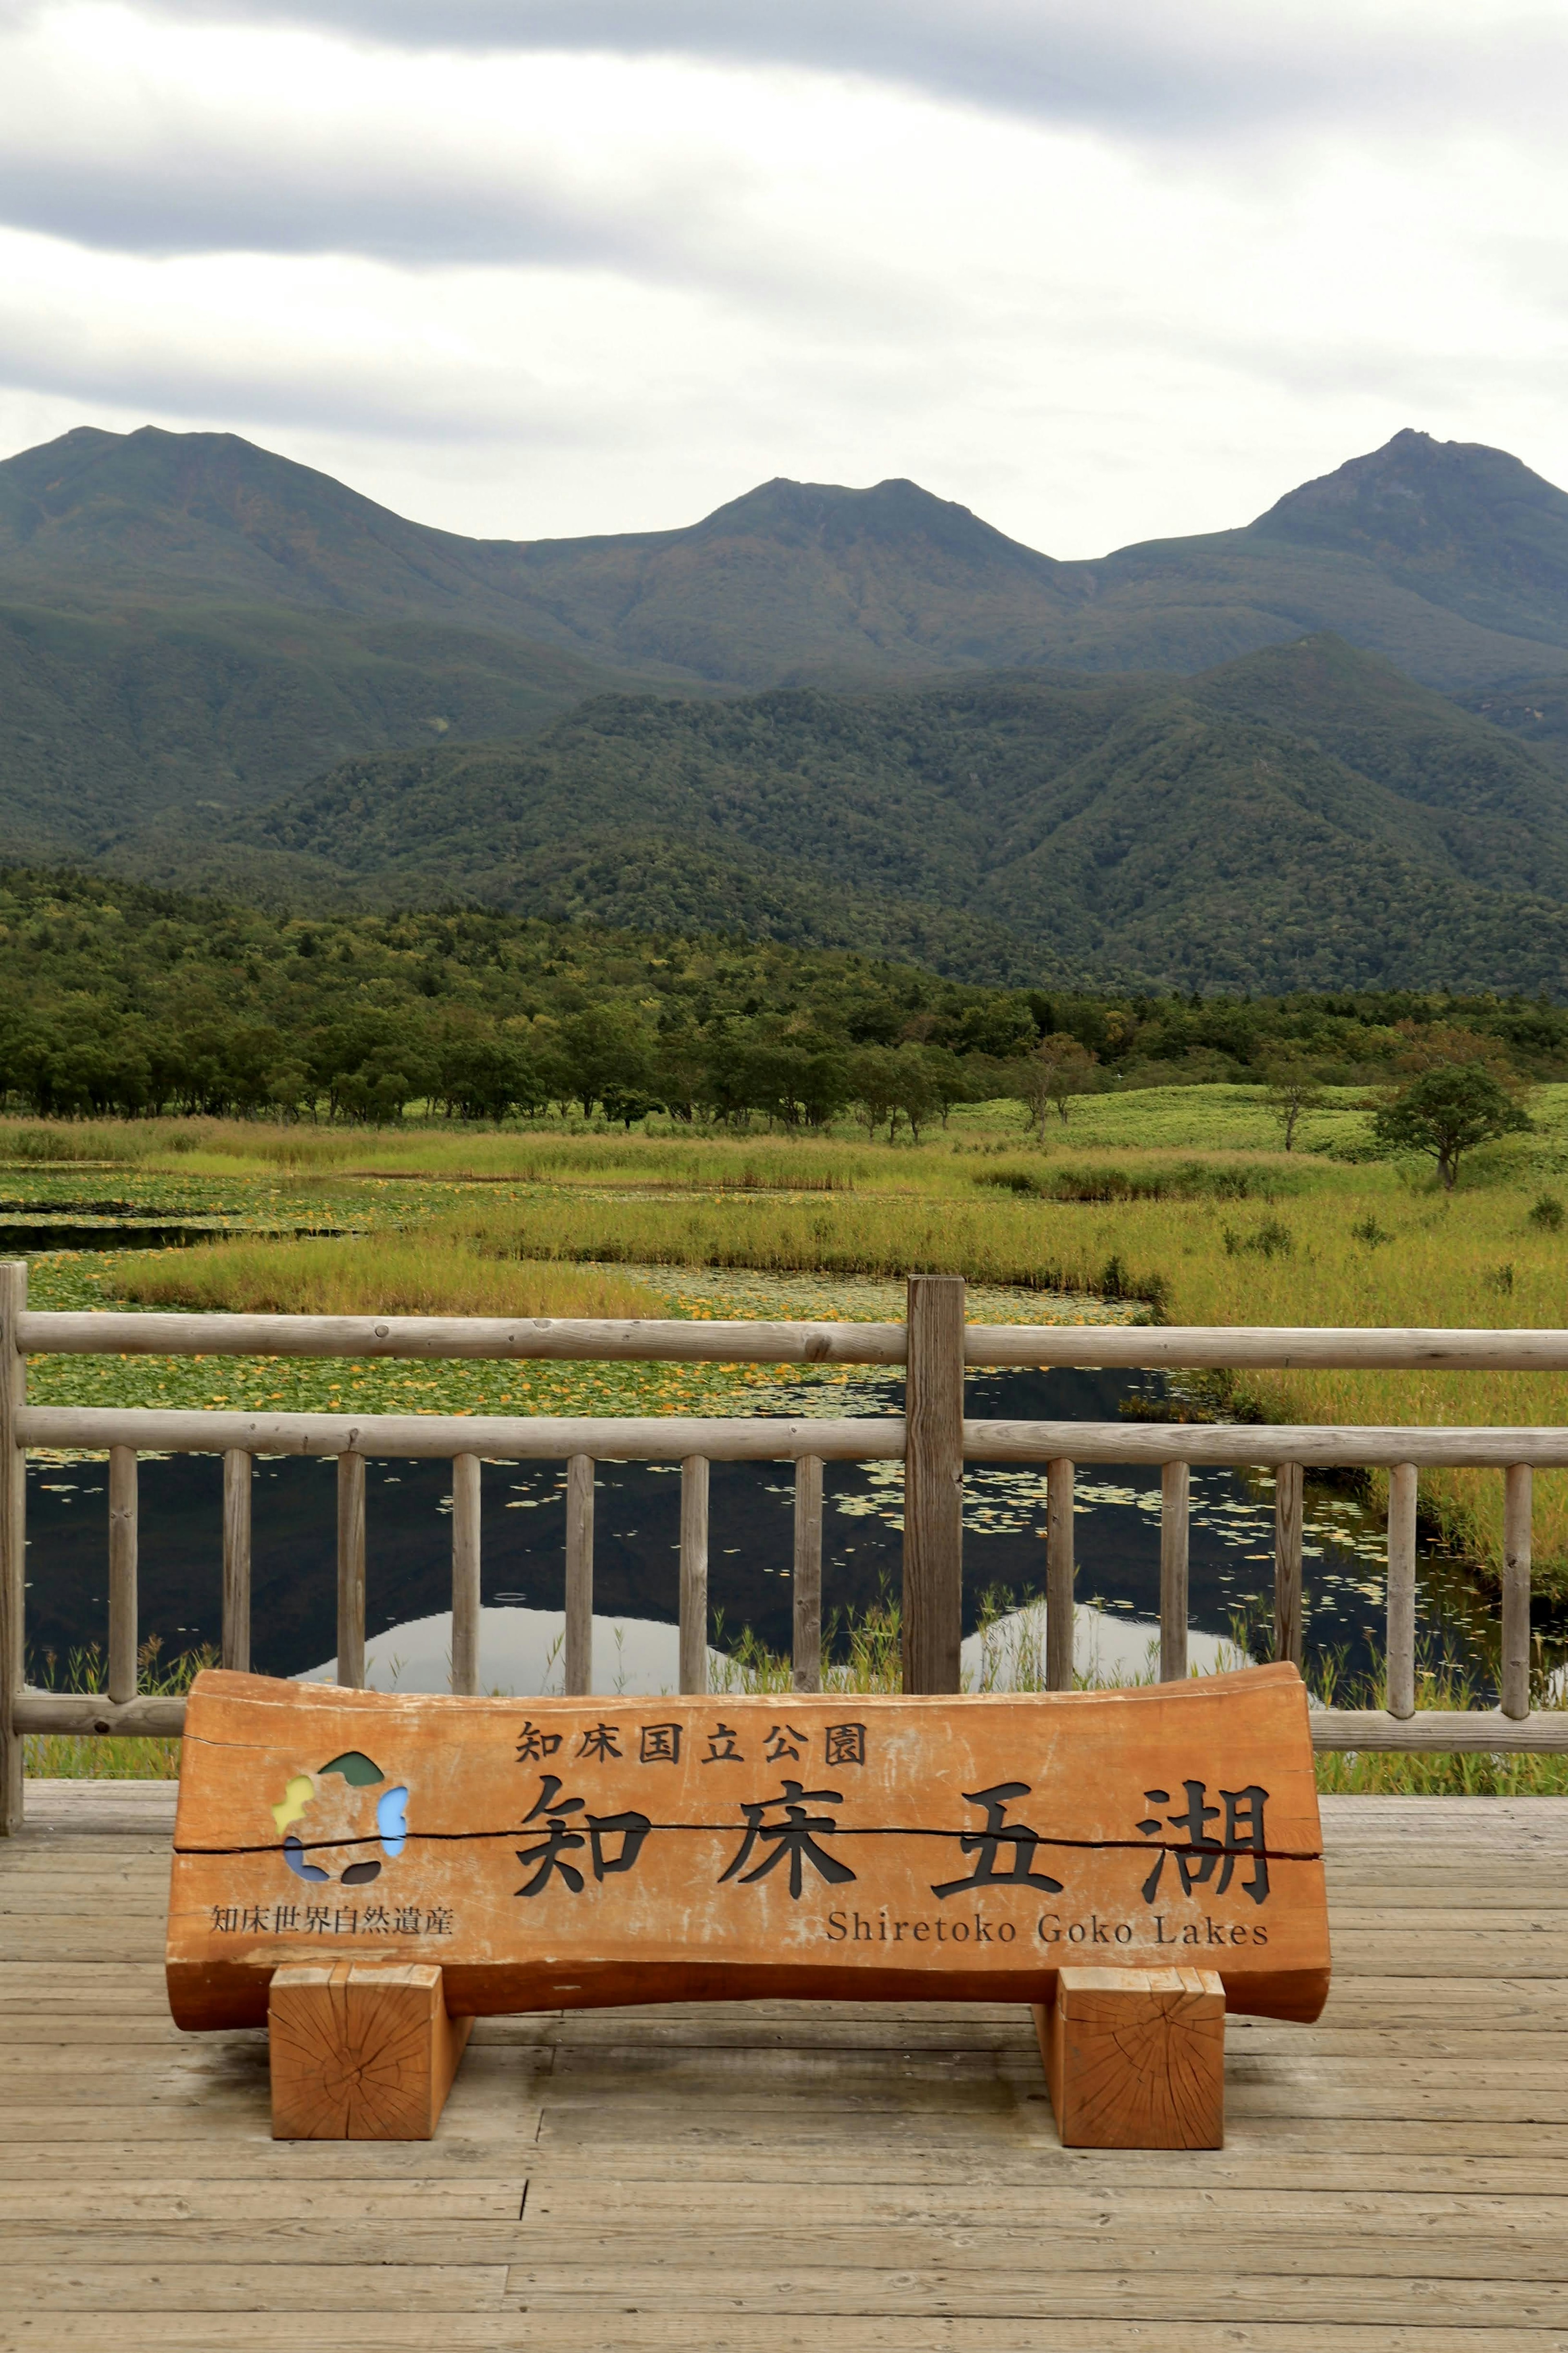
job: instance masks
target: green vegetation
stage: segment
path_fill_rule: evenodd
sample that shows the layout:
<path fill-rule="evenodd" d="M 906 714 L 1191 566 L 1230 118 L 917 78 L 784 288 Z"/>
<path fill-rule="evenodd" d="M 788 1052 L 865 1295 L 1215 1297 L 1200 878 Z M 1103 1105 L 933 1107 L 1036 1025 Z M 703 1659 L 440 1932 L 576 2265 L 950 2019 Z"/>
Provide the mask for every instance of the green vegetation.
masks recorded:
<path fill-rule="evenodd" d="M 710 935 L 619 934 L 470 909 L 419 913 L 296 917 L 72 873 L 0 871 L 0 1104 L 46 1118 L 240 1113 L 309 1121 L 311 1139 L 219 1145 L 206 1129 L 113 1138 L 57 1126 L 14 1133 L 5 1157 L 140 1157 L 177 1148 L 261 1151 L 300 1166 L 363 1165 L 366 1145 L 319 1139 L 320 1122 L 367 1127 L 410 1113 L 463 1123 L 518 1116 L 665 1125 L 689 1136 L 766 1126 L 798 1136 L 849 1120 L 903 1137 L 951 1122 L 955 1104 L 1009 1094 L 1073 1145 L 1166 1141 L 1168 1118 L 1148 1089 L 1202 1082 L 1246 1084 L 1246 1117 L 1237 1123 L 1218 1094 L 1173 1116 L 1200 1146 L 1272 1145 L 1278 1131 L 1262 1092 L 1283 1060 L 1330 1090 L 1393 1082 L 1431 1061 L 1482 1060 L 1521 1081 L 1568 1074 L 1568 1012 L 1546 1001 L 1392 991 L 1246 1000 L 973 985 L 851 952 L 799 950 Z M 1338 1094 L 1303 1115 L 1295 1142 L 1315 1148 L 1366 1128 Z M 480 1170 L 474 1143 L 452 1166 Z M 490 1155 L 497 1173 L 530 1164 Z"/>
<path fill-rule="evenodd" d="M 1556 987 L 1568 945 L 1568 786 L 1549 758 L 1334 638 L 1261 650 L 1187 682 L 995 674 L 873 691 L 775 691 L 738 700 L 609 697 L 586 702 L 526 745 L 458 743 L 348 763 L 247 821 L 214 828 L 196 867 L 185 849 L 160 875 L 240 888 L 251 856 L 377 904 L 426 902 L 451 889 L 519 912 L 664 931 L 721 929 L 805 945 L 862 944 L 971 979 L 1137 978 L 1205 988 L 1373 987 L 1393 974 L 1414 986 Z"/>
<path fill-rule="evenodd" d="M 380 1314 L 620 1319 L 660 1316 L 666 1303 L 644 1287 L 606 1271 L 510 1260 L 499 1263 L 477 1258 L 458 1237 L 428 1232 L 324 1240 L 235 1241 L 160 1254 L 153 1264 L 137 1269 L 128 1286 L 143 1303 L 200 1310 L 339 1315 Z"/>
<path fill-rule="evenodd" d="M 1495 1075 L 1479 1063 L 1439 1065 L 1421 1072 L 1378 1111 L 1373 1125 L 1376 1139 L 1394 1149 L 1415 1149 L 1435 1160 L 1444 1189 L 1454 1190 L 1461 1156 L 1481 1144 L 1526 1128 L 1530 1123 L 1522 1108 Z"/>

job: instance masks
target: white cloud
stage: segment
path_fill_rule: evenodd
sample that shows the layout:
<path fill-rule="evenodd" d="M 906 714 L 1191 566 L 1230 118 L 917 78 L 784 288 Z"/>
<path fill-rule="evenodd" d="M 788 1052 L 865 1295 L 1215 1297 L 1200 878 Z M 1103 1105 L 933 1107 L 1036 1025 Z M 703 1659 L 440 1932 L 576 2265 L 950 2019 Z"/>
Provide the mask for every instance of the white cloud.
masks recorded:
<path fill-rule="evenodd" d="M 1219 4 L 1130 11 L 1123 0 L 910 0 L 910 6 L 518 6 L 184 5 L 74 5 L 0 7 L 0 442 L 14 448 L 84 420 L 246 431 L 426 521 L 515 536 L 674 525 L 774 473 L 861 482 L 905 473 L 1058 555 L 1238 522 L 1404 424 L 1510 447 L 1543 471 L 1568 479 L 1568 426 L 1559 413 L 1564 271 L 1548 232 L 1568 195 L 1555 145 L 1523 134 L 1562 107 L 1561 21 L 1441 0 L 1241 11 Z M 991 95 L 980 89 L 976 25 L 994 33 Z"/>

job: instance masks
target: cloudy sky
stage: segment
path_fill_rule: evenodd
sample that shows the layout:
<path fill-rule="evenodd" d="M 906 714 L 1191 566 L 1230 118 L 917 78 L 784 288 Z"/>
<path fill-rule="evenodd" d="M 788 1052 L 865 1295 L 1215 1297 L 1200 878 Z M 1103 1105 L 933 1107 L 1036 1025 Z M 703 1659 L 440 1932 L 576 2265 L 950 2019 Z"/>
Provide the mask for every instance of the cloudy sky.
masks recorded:
<path fill-rule="evenodd" d="M 906 474 L 1056 555 L 1089 555 L 1136 538 L 1225 527 L 1405 426 L 1506 447 L 1567 485 L 1568 14 L 1496 0 L 0 0 L 0 451 L 84 424 L 231 429 L 331 472 L 417 519 L 485 535 L 524 537 L 681 524 L 773 474 L 853 484 Z"/>

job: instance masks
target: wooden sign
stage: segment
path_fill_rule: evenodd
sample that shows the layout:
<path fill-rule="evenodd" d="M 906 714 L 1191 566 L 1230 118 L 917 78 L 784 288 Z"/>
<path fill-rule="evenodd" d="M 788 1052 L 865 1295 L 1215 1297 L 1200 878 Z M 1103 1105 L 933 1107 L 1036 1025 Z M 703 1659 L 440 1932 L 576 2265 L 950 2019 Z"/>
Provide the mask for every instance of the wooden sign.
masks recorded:
<path fill-rule="evenodd" d="M 1326 2000 L 1330 1961 L 1319 1817 L 1304 1687 L 1290 1665 L 1113 1693 L 924 1697 L 803 1696 L 512 1700 L 384 1695 L 210 1671 L 189 1696 L 172 1882 L 167 1965 L 173 2015 L 186 2029 L 265 2023 L 273 1973 L 347 1989 L 366 1981 L 338 1964 L 439 1968 L 447 2010 L 457 2016 L 638 2001 L 779 1996 L 1048 2000 L 1062 1968 L 1211 1972 L 1233 2010 L 1310 2021 Z"/>

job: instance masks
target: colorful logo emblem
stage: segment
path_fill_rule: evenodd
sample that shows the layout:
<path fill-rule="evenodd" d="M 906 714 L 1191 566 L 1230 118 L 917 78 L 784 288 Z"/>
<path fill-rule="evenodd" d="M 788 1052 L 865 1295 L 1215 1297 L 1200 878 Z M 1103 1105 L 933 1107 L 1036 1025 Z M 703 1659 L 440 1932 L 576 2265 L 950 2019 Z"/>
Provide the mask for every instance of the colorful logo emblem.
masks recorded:
<path fill-rule="evenodd" d="M 335 1757 L 311 1774 L 300 1773 L 289 1778 L 282 1799 L 269 1809 L 283 1841 L 283 1857 L 289 1870 L 301 1880 L 321 1883 L 334 1876 L 331 1870 L 306 1859 L 308 1854 L 337 1849 L 345 1859 L 338 1878 L 344 1886 L 363 1886 L 379 1877 L 384 1860 L 363 1855 L 363 1848 L 374 1834 L 386 1862 L 398 1858 L 406 1841 L 406 1786 L 385 1787 L 384 1771 L 362 1751 L 349 1751 Z M 304 1823 L 308 1814 L 316 1816 L 315 1835 L 302 1841 L 292 1826 Z M 374 1834 L 368 1822 L 361 1822 L 371 1802 L 355 1793 L 380 1790 L 374 1801 Z"/>

